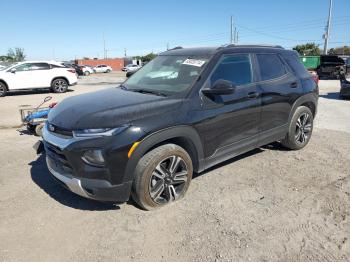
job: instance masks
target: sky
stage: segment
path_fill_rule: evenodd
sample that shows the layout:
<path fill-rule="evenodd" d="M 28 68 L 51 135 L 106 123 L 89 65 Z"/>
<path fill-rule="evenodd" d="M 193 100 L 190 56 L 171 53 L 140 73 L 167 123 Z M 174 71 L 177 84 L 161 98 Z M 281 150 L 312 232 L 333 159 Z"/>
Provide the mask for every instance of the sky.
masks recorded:
<path fill-rule="evenodd" d="M 125 48 L 127 56 L 142 55 L 152 52 L 157 53 L 176 46 L 190 47 L 195 46 L 216 46 L 228 44 L 230 40 L 230 20 L 231 14 L 238 33 L 238 44 L 277 44 L 287 48 L 308 42 L 315 42 L 323 48 L 322 36 L 324 32 L 328 14 L 329 0 L 201 0 L 136 0 L 128 1 L 106 0 L 100 1 L 92 0 L 61 0 L 57 1 L 49 0 L 0 0 L 1 19 L 0 40 L 0 55 L 6 54 L 9 48 L 18 47 L 24 48 L 27 60 L 67 60 L 85 57 L 92 57 L 104 58 L 104 42 L 108 57 L 124 57 Z M 350 0 L 333 0 L 333 18 L 331 28 L 330 47 L 350 45 Z"/>

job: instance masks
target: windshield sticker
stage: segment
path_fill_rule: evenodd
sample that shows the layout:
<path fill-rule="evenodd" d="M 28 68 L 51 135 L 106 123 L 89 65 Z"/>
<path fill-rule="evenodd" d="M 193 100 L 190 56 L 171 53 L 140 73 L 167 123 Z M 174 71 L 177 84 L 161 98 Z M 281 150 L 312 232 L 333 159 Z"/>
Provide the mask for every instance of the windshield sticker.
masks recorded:
<path fill-rule="evenodd" d="M 206 61 L 194 59 L 187 59 L 182 63 L 185 65 L 190 65 L 198 67 L 202 67 L 203 65 Z"/>

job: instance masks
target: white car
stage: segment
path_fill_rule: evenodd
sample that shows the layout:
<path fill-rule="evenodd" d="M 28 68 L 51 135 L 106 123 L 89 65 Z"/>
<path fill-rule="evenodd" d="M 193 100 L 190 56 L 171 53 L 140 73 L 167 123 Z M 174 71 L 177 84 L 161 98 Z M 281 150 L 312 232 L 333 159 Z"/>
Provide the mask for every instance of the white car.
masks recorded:
<path fill-rule="evenodd" d="M 81 65 L 81 69 L 82 69 L 84 75 L 87 76 L 95 72 L 93 68 L 89 66 Z"/>
<path fill-rule="evenodd" d="M 8 91 L 15 90 L 49 88 L 54 92 L 59 93 L 67 92 L 68 86 L 77 84 L 77 78 L 75 70 L 71 68 L 64 67 L 60 64 L 55 62 L 35 61 L 27 61 L 13 64 L 10 66 L 0 71 L 0 97 L 5 96 Z"/>
<path fill-rule="evenodd" d="M 108 73 L 112 71 L 112 68 L 110 66 L 104 65 L 99 65 L 93 68 L 93 70 L 97 73 Z"/>
<path fill-rule="evenodd" d="M 134 64 L 130 64 L 128 65 L 124 67 L 123 67 L 122 71 L 128 72 L 132 72 L 136 71 L 142 67 L 139 65 Z"/>

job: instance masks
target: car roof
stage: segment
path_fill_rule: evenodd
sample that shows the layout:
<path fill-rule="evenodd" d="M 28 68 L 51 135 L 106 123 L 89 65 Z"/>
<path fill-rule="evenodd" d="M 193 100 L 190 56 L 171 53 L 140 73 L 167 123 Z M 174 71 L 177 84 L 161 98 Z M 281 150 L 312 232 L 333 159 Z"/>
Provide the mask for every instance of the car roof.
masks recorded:
<path fill-rule="evenodd" d="M 224 45 L 226 46 L 210 47 L 194 47 L 188 48 L 176 47 L 170 50 L 164 52 L 159 55 L 164 55 L 195 56 L 212 56 L 218 53 L 251 52 L 259 52 L 261 53 L 266 52 L 271 53 L 269 52 L 277 53 L 288 52 L 297 53 L 293 50 L 285 50 L 282 46 L 276 45 Z"/>

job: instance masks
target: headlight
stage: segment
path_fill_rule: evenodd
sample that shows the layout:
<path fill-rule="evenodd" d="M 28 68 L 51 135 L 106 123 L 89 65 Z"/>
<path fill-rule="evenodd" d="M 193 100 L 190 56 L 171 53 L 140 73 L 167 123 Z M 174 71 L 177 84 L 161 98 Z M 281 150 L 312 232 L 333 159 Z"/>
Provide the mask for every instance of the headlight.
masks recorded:
<path fill-rule="evenodd" d="M 73 131 L 73 135 L 76 137 L 93 137 L 106 136 L 110 136 L 115 135 L 121 132 L 127 128 L 127 126 L 120 126 L 122 127 L 112 128 L 105 128 L 89 129 L 85 129 Z"/>

